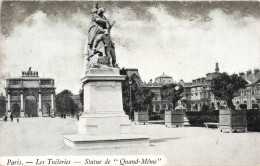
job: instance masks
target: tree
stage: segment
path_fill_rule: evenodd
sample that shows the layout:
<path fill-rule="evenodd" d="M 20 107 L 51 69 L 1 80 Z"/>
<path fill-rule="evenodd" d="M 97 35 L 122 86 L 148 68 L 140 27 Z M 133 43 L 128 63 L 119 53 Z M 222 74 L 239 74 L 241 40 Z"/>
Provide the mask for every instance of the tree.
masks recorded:
<path fill-rule="evenodd" d="M 138 87 L 138 88 L 134 94 L 132 95 L 133 99 L 132 98 L 133 102 L 133 106 L 135 111 L 148 111 L 148 113 L 150 109 L 149 108 L 151 105 L 152 100 L 154 96 L 154 93 L 150 90 L 144 87 Z"/>
<path fill-rule="evenodd" d="M 130 77 L 128 77 L 125 69 L 123 67 L 120 71 L 120 72 L 121 75 L 125 75 L 126 77 L 124 81 L 122 81 L 122 90 L 123 104 L 123 108 L 126 114 L 129 115 L 130 115 L 130 109 L 129 105 L 130 101 L 130 86 L 131 86 L 131 100 L 133 108 L 133 110 L 138 111 L 149 111 L 151 107 L 152 98 L 154 97 L 154 93 L 150 90 L 144 87 L 139 87 L 137 82 L 138 82 L 139 77 L 137 75 L 133 74 L 131 77 L 132 83 L 131 85 L 129 83 Z"/>
<path fill-rule="evenodd" d="M 56 97 L 56 104 L 57 112 L 64 114 L 65 113 L 71 113 L 69 114 L 73 115 L 78 111 L 78 107 L 77 106 L 74 102 L 71 96 L 74 95 L 68 90 L 63 90 L 63 91 L 59 93 Z"/>
<path fill-rule="evenodd" d="M 204 104 L 203 103 L 201 110 L 203 112 L 209 112 L 210 110 L 209 106 Z"/>
<path fill-rule="evenodd" d="M 84 109 L 84 92 L 83 88 L 84 88 L 83 86 L 81 90 L 80 88 L 79 92 L 79 96 L 80 102 Z"/>
<path fill-rule="evenodd" d="M 219 75 L 214 78 L 213 79 L 211 82 L 211 90 L 214 95 L 216 99 L 224 101 L 226 101 L 227 105 L 229 109 L 235 109 L 235 107 L 233 104 L 232 100 L 237 94 L 239 90 L 245 88 L 247 83 L 244 79 L 236 74 L 229 75 L 226 73 L 220 73 Z"/>
<path fill-rule="evenodd" d="M 175 109 L 177 101 L 178 101 L 182 98 L 182 94 L 184 90 L 182 86 L 180 85 L 178 85 L 173 83 L 171 84 L 167 84 L 162 86 L 161 89 L 161 96 L 163 100 L 169 100 L 171 101 L 173 105 L 173 109 Z"/>

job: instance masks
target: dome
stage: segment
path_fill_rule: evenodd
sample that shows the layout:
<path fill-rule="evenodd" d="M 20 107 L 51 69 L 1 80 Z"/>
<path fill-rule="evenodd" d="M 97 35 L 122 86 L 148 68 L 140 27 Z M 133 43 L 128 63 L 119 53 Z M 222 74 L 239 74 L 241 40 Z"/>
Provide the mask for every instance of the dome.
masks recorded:
<path fill-rule="evenodd" d="M 156 76 L 156 80 L 158 78 L 173 78 L 171 76 L 165 75 L 163 72 L 163 74 L 157 77 Z"/>

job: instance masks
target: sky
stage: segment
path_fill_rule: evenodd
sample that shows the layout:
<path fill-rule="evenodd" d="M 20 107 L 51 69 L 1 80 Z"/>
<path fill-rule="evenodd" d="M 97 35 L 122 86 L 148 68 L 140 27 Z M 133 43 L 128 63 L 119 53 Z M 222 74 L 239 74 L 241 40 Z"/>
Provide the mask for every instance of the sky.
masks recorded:
<path fill-rule="evenodd" d="M 111 22 L 115 19 L 116 23 L 111 32 L 112 39 L 115 44 L 117 59 L 120 68 L 137 68 L 143 81 L 148 81 L 164 73 L 173 77 L 175 81 L 182 79 L 187 82 L 200 77 L 204 77 L 207 72 L 214 72 L 216 62 L 219 62 L 220 72 L 236 73 L 260 67 L 260 2 L 255 2 L 99 2 L 100 6 L 106 7 L 105 15 Z M 76 95 L 82 86 L 80 80 L 84 75 L 86 62 L 85 52 L 86 54 L 87 32 L 91 25 L 91 10 L 94 6 L 95 2 L 59 1 L 54 2 L 38 1 L 27 2 L 17 1 L 4 1 L 1 7 L 0 82 L 0 92 L 4 92 L 4 80 L 10 77 L 20 77 L 22 72 L 31 67 L 33 71 L 38 71 L 40 77 L 55 79 L 56 93 L 68 88 Z"/>

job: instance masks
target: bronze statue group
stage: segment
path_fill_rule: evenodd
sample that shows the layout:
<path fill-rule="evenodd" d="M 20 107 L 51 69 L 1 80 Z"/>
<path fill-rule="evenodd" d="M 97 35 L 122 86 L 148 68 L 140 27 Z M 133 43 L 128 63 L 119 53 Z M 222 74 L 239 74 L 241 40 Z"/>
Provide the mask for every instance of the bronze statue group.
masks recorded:
<path fill-rule="evenodd" d="M 89 30 L 88 33 L 88 42 L 87 53 L 86 53 L 88 57 L 87 58 L 88 62 L 96 53 L 100 56 L 104 56 L 103 55 L 102 49 L 104 49 L 105 55 L 107 59 L 109 64 L 112 58 L 112 66 L 115 67 L 116 65 L 116 60 L 115 49 L 114 44 L 111 39 L 110 32 L 115 22 L 111 23 L 109 21 L 104 15 L 105 10 L 103 7 L 99 7 L 97 3 L 96 6 L 91 13 L 92 13 L 92 25 Z"/>

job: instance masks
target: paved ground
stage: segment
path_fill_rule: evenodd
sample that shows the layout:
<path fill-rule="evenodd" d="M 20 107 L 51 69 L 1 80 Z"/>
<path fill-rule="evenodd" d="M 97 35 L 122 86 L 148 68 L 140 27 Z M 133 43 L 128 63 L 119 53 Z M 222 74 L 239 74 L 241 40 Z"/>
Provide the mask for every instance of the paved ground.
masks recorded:
<path fill-rule="evenodd" d="M 63 119 L 57 118 L 53 119 L 49 118 L 28 118 L 26 119 L 20 119 L 19 125 L 15 120 L 13 123 L 0 121 L 0 152 L 1 156 L 32 155 L 88 155 L 164 155 L 167 159 L 169 165 L 233 165 L 257 166 L 260 162 L 260 133 L 222 133 L 215 129 L 210 129 L 198 127 L 172 128 L 167 128 L 162 125 L 133 125 L 133 132 L 137 133 L 141 133 L 151 136 L 151 141 L 150 146 L 146 148 L 126 148 L 94 150 L 77 150 L 69 149 L 64 145 L 62 135 L 76 133 L 77 131 L 77 124 L 76 120 L 71 118 Z"/>

